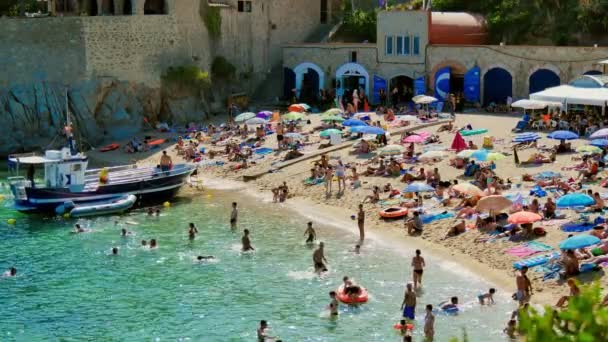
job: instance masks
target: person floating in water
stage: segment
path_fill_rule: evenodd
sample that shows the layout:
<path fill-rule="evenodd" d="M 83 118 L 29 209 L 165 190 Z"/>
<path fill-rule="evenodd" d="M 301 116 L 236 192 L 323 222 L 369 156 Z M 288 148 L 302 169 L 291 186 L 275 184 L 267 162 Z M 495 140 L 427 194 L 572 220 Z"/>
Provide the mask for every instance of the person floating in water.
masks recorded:
<path fill-rule="evenodd" d="M 454 296 L 455 297 L 451 297 L 450 302 L 442 302 L 440 305 L 441 309 L 445 311 L 452 312 L 458 311 L 458 297 Z"/>
<path fill-rule="evenodd" d="M 338 314 L 339 304 L 336 298 L 337 295 L 335 291 L 331 291 L 330 293 L 329 291 L 329 295 L 331 299 L 331 300 L 328 306 L 329 311 L 331 316 L 337 316 Z"/>
<path fill-rule="evenodd" d="M 486 300 L 487 300 L 487 304 L 493 304 L 495 303 L 493 297 L 496 291 L 495 288 L 490 288 L 488 293 L 478 295 L 478 299 L 480 304 L 482 305 L 486 304 Z"/>
<path fill-rule="evenodd" d="M 304 236 L 308 235 L 308 237 L 306 241 L 307 244 L 313 243 L 316 238 L 316 232 L 312 227 L 313 223 L 312 222 L 308 222 L 308 226 L 304 233 Z"/>
<path fill-rule="evenodd" d="M 418 248 L 415 252 L 417 254 L 412 258 L 412 262 L 411 265 L 413 268 L 413 282 L 414 290 L 415 290 L 422 285 L 422 281 L 423 269 L 426 265 L 425 266 L 425 261 L 423 257 L 421 257 L 421 252 Z"/>
<path fill-rule="evenodd" d="M 213 256 L 197 256 L 196 259 L 198 261 L 203 261 L 212 260 L 216 258 Z"/>
<path fill-rule="evenodd" d="M 121 236 L 124 237 L 129 236 L 127 235 L 132 235 L 132 232 L 131 232 L 124 228 L 122 228 L 121 231 Z"/>
<path fill-rule="evenodd" d="M 361 287 L 353 283 L 348 276 L 344 276 L 343 279 L 343 283 L 344 293 L 352 299 L 354 304 L 356 298 L 360 295 L 362 290 Z"/>
<path fill-rule="evenodd" d="M 198 233 L 198 229 L 195 227 L 194 223 L 189 223 L 189 228 L 188 233 L 190 242 L 191 241 L 193 241 Z"/>
<path fill-rule="evenodd" d="M 146 247 L 148 244 L 146 240 L 142 240 L 141 242 L 141 246 L 144 247 Z"/>
<path fill-rule="evenodd" d="M 8 270 L 3 273 L 2 277 L 15 277 L 17 274 L 17 269 L 14 267 L 10 267 Z"/>
<path fill-rule="evenodd" d="M 360 247 L 362 247 L 358 244 L 357 244 L 354 249 L 353 252 L 356 254 L 360 254 Z"/>
<path fill-rule="evenodd" d="M 156 209 L 155 212 L 155 216 L 158 217 L 160 216 L 160 209 Z"/>
<path fill-rule="evenodd" d="M 118 249 L 117 247 L 113 247 L 112 250 L 112 255 L 118 255 Z"/>
<path fill-rule="evenodd" d="M 155 239 L 151 239 L 150 242 L 149 247 L 150 249 L 154 249 L 157 248 L 157 241 Z"/>
<path fill-rule="evenodd" d="M 244 234 L 241 240 L 242 242 L 242 251 L 245 252 L 249 251 L 253 251 L 256 250 L 252 247 L 250 238 L 249 237 L 250 232 L 248 231 L 250 230 L 246 229 L 244 230 Z"/>
<path fill-rule="evenodd" d="M 80 224 L 75 224 L 74 228 L 75 229 L 71 232 L 76 234 L 80 233 L 84 233 L 92 231 L 90 229 L 82 228 Z"/>
<path fill-rule="evenodd" d="M 153 216 L 154 214 L 154 209 L 150 207 L 147 212 L 148 216 Z"/>
<path fill-rule="evenodd" d="M 315 273 L 320 273 L 329 271 L 328 270 L 325 264 L 327 261 L 324 255 L 324 243 L 320 241 L 318 249 L 313 252 L 313 263 L 315 271 Z"/>
<path fill-rule="evenodd" d="M 232 204 L 232 210 L 230 218 L 230 223 L 232 231 L 233 230 L 235 230 L 237 226 L 238 212 L 237 208 L 237 204 L 238 203 L 234 202 Z"/>

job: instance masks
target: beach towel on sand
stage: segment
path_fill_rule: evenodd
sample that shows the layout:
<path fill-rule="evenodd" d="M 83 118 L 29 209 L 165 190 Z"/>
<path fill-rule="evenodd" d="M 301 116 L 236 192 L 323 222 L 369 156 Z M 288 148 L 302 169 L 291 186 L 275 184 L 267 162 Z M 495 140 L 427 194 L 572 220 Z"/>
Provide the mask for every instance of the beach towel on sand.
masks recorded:
<path fill-rule="evenodd" d="M 521 245 L 507 249 L 505 253 L 518 257 L 524 257 L 543 252 L 549 251 L 553 249 L 552 247 L 535 241 L 531 241 Z"/>
<path fill-rule="evenodd" d="M 571 222 L 565 224 L 561 226 L 561 229 L 565 232 L 582 232 L 590 230 L 595 226 L 595 224 L 591 222 Z"/>

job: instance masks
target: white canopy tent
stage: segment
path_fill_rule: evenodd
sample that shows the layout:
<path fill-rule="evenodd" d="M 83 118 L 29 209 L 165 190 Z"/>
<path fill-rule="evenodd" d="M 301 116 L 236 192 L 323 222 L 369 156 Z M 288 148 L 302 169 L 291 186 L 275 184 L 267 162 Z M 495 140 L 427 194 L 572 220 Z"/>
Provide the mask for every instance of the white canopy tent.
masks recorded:
<path fill-rule="evenodd" d="M 588 88 L 576 87 L 569 85 L 560 85 L 562 86 L 552 87 L 536 93 L 530 94 L 530 99 L 533 100 L 551 102 L 557 102 L 565 104 L 592 105 L 595 106 L 605 106 L 608 101 L 608 88 Z"/>

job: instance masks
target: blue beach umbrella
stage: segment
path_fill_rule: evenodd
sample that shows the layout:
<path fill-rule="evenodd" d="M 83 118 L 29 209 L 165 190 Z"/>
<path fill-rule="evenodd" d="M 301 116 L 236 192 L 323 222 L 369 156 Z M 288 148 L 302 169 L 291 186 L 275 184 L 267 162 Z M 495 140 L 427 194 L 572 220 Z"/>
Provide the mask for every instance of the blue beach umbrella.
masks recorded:
<path fill-rule="evenodd" d="M 573 193 L 562 196 L 556 201 L 557 207 L 563 208 L 580 207 L 590 206 L 594 204 L 595 202 L 593 198 L 585 194 L 579 193 Z"/>
<path fill-rule="evenodd" d="M 368 126 L 368 124 L 361 120 L 352 118 L 342 122 L 342 125 L 346 127 L 363 126 Z"/>
<path fill-rule="evenodd" d="M 543 171 L 534 176 L 535 179 L 550 179 L 556 177 L 558 178 L 561 177 L 561 174 L 553 171 Z"/>
<path fill-rule="evenodd" d="M 528 142 L 535 141 L 541 139 L 541 137 L 536 133 L 523 133 L 515 136 L 515 137 L 513 140 L 513 142 Z"/>
<path fill-rule="evenodd" d="M 559 245 L 560 249 L 566 250 L 571 249 L 577 249 L 587 247 L 598 243 L 602 240 L 594 236 L 587 234 L 579 234 L 562 241 Z"/>
<path fill-rule="evenodd" d="M 422 192 L 427 192 L 434 191 L 434 188 L 429 185 L 425 183 L 419 182 L 415 182 L 409 184 L 405 187 L 403 191 L 407 193 Z"/>
<path fill-rule="evenodd" d="M 608 139 L 595 139 L 590 142 L 590 145 L 600 147 L 604 147 L 608 146 Z"/>
<path fill-rule="evenodd" d="M 555 131 L 547 135 L 548 138 L 558 140 L 571 140 L 578 139 L 579 135 L 575 133 L 570 131 L 561 130 L 559 131 Z"/>
<path fill-rule="evenodd" d="M 488 156 L 488 151 L 484 149 L 479 149 L 481 150 L 477 150 L 471 154 L 471 157 L 480 161 L 484 161 L 487 160 Z"/>
<path fill-rule="evenodd" d="M 382 128 L 374 126 L 355 126 L 351 128 L 351 132 L 355 133 L 370 134 L 376 134 L 374 135 L 384 134 L 385 132 Z"/>

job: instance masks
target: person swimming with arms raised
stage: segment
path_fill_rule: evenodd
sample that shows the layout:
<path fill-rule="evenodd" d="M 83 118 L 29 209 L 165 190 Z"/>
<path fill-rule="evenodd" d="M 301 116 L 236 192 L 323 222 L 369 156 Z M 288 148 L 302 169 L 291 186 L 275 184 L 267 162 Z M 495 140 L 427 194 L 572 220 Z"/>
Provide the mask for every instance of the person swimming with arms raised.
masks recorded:
<path fill-rule="evenodd" d="M 304 236 L 308 235 L 308 237 L 306 241 L 307 244 L 310 244 L 314 242 L 315 239 L 316 241 L 316 231 L 312 227 L 313 223 L 312 222 L 308 222 L 308 226 L 304 233 Z"/>
<path fill-rule="evenodd" d="M 316 273 L 321 274 L 319 273 L 327 272 L 328 270 L 325 264 L 327 261 L 324 255 L 324 243 L 320 241 L 318 249 L 314 250 L 312 258 L 313 258 L 313 265 Z"/>
<path fill-rule="evenodd" d="M 248 229 L 244 229 L 244 234 L 241 240 L 242 244 L 242 251 L 245 252 L 251 251 L 255 251 L 255 250 L 251 244 L 251 239 L 250 241 L 249 235 L 250 233 Z"/>

